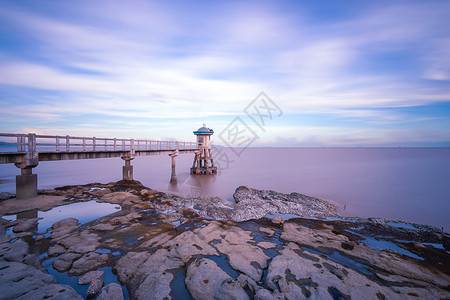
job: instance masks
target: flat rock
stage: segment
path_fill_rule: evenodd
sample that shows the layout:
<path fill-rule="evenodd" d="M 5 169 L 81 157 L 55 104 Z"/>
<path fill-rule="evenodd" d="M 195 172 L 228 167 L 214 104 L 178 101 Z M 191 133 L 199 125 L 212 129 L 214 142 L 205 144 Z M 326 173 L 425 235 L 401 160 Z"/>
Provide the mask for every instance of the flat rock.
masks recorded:
<path fill-rule="evenodd" d="M 15 241 L 11 243 L 10 244 L 9 240 L 4 240 L 4 241 L 0 243 L 0 257 L 8 261 L 22 262 L 26 257 L 28 255 L 28 251 L 29 247 L 28 243 L 21 239 L 19 239 Z"/>
<path fill-rule="evenodd" d="M 73 218 L 69 218 L 56 222 L 52 225 L 52 231 L 51 238 L 53 239 L 57 239 L 69 234 L 70 233 L 76 229 L 79 225 L 79 223 L 77 219 Z"/>
<path fill-rule="evenodd" d="M 57 243 L 62 245 L 67 248 L 67 252 L 81 253 L 82 254 L 92 252 L 96 250 L 100 245 L 100 236 L 94 233 L 91 233 L 86 230 L 85 231 L 73 233 L 67 236 L 65 236 L 56 240 Z"/>
<path fill-rule="evenodd" d="M 45 274 L 39 270 L 31 266 L 17 262 L 8 262 L 0 259 L 0 290 L 1 292 L 0 299 L 16 299 L 22 296 L 23 298 L 30 299 L 40 299 L 30 296 L 36 294 L 34 291 L 43 287 L 52 285 L 56 283 L 55 277 L 49 274 Z M 77 293 L 73 294 L 74 299 L 81 299 L 76 297 Z M 72 290 L 71 288 L 67 286 L 67 290 Z M 39 298 L 43 300 L 43 297 Z"/>
<path fill-rule="evenodd" d="M 105 195 L 100 198 L 101 203 L 102 202 L 106 202 L 114 204 L 119 204 L 129 206 L 133 204 L 133 202 L 135 202 L 140 201 L 140 197 L 137 196 L 129 192 L 114 192 Z"/>
<path fill-rule="evenodd" d="M 69 271 L 69 275 L 72 276 L 78 276 L 83 274 L 87 272 L 88 271 L 95 269 L 104 264 L 108 261 L 108 254 L 101 254 L 93 252 L 92 252 L 85 254 L 81 257 L 75 261 L 74 261 L 70 270 Z"/>
<path fill-rule="evenodd" d="M 88 288 L 87 293 L 87 298 L 92 298 L 96 296 L 100 291 L 102 288 L 104 284 L 104 283 L 102 280 L 98 279 L 93 279 Z"/>
<path fill-rule="evenodd" d="M 83 285 L 90 284 L 94 279 L 98 279 L 102 277 L 104 275 L 104 271 L 91 271 L 79 277 L 78 283 L 79 285 Z"/>
<path fill-rule="evenodd" d="M 185 282 L 190 293 L 194 299 L 250 299 L 237 280 L 233 279 L 225 272 L 220 268 L 217 265 L 214 261 L 204 258 L 193 262 L 188 267 Z"/>
<path fill-rule="evenodd" d="M 19 300 L 40 299 L 47 299 L 74 300 L 81 300 L 84 298 L 76 292 L 72 287 L 68 285 L 58 284 L 52 284 L 48 285 L 44 285 L 25 294 L 15 299 Z"/>
<path fill-rule="evenodd" d="M 97 296 L 97 300 L 124 300 L 122 289 L 120 285 L 116 283 L 110 283 L 101 289 L 101 291 L 98 297 Z"/>
<path fill-rule="evenodd" d="M 66 248 L 60 245 L 56 244 L 49 247 L 47 253 L 49 257 L 53 257 L 58 256 L 66 252 Z"/>
<path fill-rule="evenodd" d="M 37 231 L 37 225 L 39 220 L 43 218 L 31 218 L 29 219 L 21 219 L 17 220 L 20 222 L 18 224 L 14 226 L 13 231 L 14 233 L 25 232 L 33 232 Z"/>
<path fill-rule="evenodd" d="M 62 256 L 55 259 L 52 264 L 54 269 L 60 272 L 64 272 L 68 271 L 71 267 L 74 261 L 82 256 L 81 254 L 75 253 L 67 253 L 63 255 Z"/>
<path fill-rule="evenodd" d="M 101 223 L 91 227 L 91 229 L 99 231 L 109 231 L 113 230 L 116 226 L 111 224 L 106 223 Z"/>
<path fill-rule="evenodd" d="M 170 284 L 173 279 L 173 275 L 169 270 L 178 269 L 184 265 L 180 258 L 175 257 L 165 249 L 158 249 L 154 254 L 146 253 L 142 253 L 130 252 L 118 261 L 115 268 L 120 282 L 125 282 L 130 294 L 131 298 L 142 299 L 159 299 L 170 298 L 171 289 Z"/>
<path fill-rule="evenodd" d="M 242 221 L 261 218 L 269 214 L 293 214 L 305 217 L 323 218 L 330 216 L 336 216 L 338 208 L 333 204 L 320 199 L 297 193 L 284 194 L 269 190 L 259 190 L 250 188 L 246 186 L 239 186 L 236 190 L 233 196 L 237 204 L 233 210 L 231 218 L 236 221 Z"/>
<path fill-rule="evenodd" d="M 45 211 L 57 206 L 65 204 L 66 198 L 61 196 L 38 195 L 37 197 L 29 199 L 22 199 L 10 198 L 1 202 L 0 211 L 0 215 L 11 214 L 38 209 L 42 211 Z"/>

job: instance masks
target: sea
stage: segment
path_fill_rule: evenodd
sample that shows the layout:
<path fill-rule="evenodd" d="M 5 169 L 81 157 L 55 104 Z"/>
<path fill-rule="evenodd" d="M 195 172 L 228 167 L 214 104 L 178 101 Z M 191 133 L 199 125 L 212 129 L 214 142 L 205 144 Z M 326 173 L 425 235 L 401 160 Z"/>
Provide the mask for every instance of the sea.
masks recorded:
<path fill-rule="evenodd" d="M 311 148 L 305 147 L 267 148 L 261 147 L 237 148 L 215 147 L 213 151 L 214 162 L 218 167 L 218 173 L 214 175 L 191 175 L 189 171 L 194 159 L 194 153 L 180 154 L 176 159 L 177 184 L 170 184 L 171 168 L 171 159 L 167 154 L 136 157 L 132 162 L 134 169 L 134 178 L 149 188 L 182 196 L 216 196 L 234 202 L 233 195 L 236 188 L 243 185 L 258 189 L 272 190 L 285 193 L 297 192 L 330 201 L 339 206 L 341 215 L 351 217 L 373 217 L 404 221 L 435 226 L 448 232 L 450 231 L 450 148 L 372 148 L 368 147 L 352 148 Z M 38 175 L 38 189 L 48 189 L 69 185 L 79 185 L 96 182 L 105 183 L 121 180 L 124 161 L 119 158 L 42 162 L 32 171 Z M 15 176 L 20 174 L 20 170 L 12 164 L 1 164 L 0 169 L 0 192 L 15 192 Z"/>

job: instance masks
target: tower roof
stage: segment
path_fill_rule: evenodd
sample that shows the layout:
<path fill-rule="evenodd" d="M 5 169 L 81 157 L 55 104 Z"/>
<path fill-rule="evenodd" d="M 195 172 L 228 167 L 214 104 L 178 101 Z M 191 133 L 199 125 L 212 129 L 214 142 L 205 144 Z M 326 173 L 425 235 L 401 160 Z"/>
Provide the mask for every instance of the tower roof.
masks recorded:
<path fill-rule="evenodd" d="M 211 135 L 215 132 L 211 129 L 206 127 L 206 124 L 202 124 L 204 125 L 198 129 L 199 130 L 192 132 L 196 135 Z"/>

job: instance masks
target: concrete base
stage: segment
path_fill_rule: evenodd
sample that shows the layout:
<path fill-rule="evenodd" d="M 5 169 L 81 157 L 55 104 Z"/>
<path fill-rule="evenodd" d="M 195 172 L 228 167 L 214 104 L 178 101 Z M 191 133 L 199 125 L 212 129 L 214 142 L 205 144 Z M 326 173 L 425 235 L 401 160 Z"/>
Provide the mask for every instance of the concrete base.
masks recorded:
<path fill-rule="evenodd" d="M 123 166 L 123 180 L 133 180 L 133 166 L 131 165 L 127 166 Z"/>
<path fill-rule="evenodd" d="M 173 175 L 172 175 L 170 180 L 170 184 L 171 183 L 175 184 L 179 182 L 178 181 L 176 174 L 175 176 Z"/>
<path fill-rule="evenodd" d="M 26 175 L 17 175 L 16 178 L 16 197 L 17 199 L 21 199 L 32 198 L 37 197 L 37 174 L 28 174 Z"/>

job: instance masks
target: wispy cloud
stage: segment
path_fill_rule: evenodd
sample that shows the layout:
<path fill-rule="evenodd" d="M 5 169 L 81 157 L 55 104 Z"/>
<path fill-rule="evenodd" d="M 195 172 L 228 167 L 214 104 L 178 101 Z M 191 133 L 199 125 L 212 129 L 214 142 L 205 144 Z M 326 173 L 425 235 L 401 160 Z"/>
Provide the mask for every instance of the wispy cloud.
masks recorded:
<path fill-rule="evenodd" d="M 126 133 L 141 132 L 140 126 L 167 126 L 164 119 L 200 120 L 205 115 L 220 122 L 242 113 L 242 109 L 262 90 L 268 92 L 286 112 L 293 114 L 310 113 L 338 116 L 360 122 L 361 132 L 340 132 L 342 136 L 357 136 L 360 142 L 365 133 L 379 143 L 385 143 L 384 136 L 393 137 L 397 133 L 386 128 L 376 137 L 372 133 L 375 126 L 404 122 L 400 110 L 387 112 L 379 108 L 410 107 L 450 102 L 450 62 L 447 54 L 449 47 L 447 14 L 450 10 L 450 4 L 442 1 L 398 3 L 372 3 L 342 10 L 348 15 L 331 18 L 320 12 L 319 4 L 281 2 L 277 3 L 232 2 L 212 3 L 160 3 L 149 1 L 103 1 L 74 3 L 66 2 L 39 5 L 26 1 L 17 3 L 3 2 L 0 11 L 0 43 L 0 110 L 6 127 L 21 130 L 29 125 L 70 127 L 74 125 L 73 118 L 89 118 L 89 122 L 77 122 L 75 129 L 86 133 L 89 127 L 107 134 L 111 128 L 104 125 L 104 120 L 110 118 L 127 124 Z M 177 128 L 169 128 L 169 135 L 184 137 Z M 14 118 L 25 118 L 30 124 L 15 125 Z M 323 129 L 317 133 L 330 138 L 331 127 Z M 102 121 L 94 122 L 89 116 L 98 116 Z M 405 126 L 404 130 L 414 132 L 415 128 Z M 425 115 L 425 119 L 433 119 L 433 115 Z M 39 91 L 47 91 L 45 98 Z M 335 139 L 343 138 L 336 132 Z M 299 126 L 294 119 L 292 126 Z"/>

